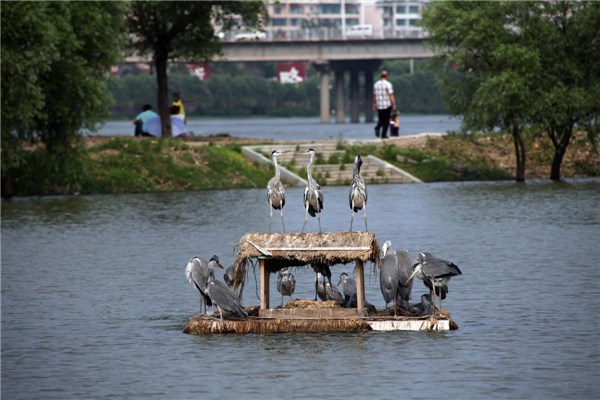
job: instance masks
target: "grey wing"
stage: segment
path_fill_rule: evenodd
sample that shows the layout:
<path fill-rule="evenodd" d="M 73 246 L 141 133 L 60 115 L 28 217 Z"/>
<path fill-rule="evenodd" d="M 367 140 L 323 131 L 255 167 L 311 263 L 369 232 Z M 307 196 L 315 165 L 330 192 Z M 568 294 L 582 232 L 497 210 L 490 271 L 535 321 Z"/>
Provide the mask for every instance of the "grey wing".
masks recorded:
<path fill-rule="evenodd" d="M 231 264 L 226 270 L 224 276 L 224 280 L 226 284 L 230 287 L 232 288 L 235 275 L 235 264 Z"/>
<path fill-rule="evenodd" d="M 400 282 L 404 283 L 409 278 L 412 271 L 412 262 L 411 257 L 409 252 L 405 250 L 397 251 L 394 252 L 396 256 L 398 264 L 399 278 Z"/>
<path fill-rule="evenodd" d="M 348 195 L 349 201 L 349 205 L 352 210 L 352 195 L 354 187 L 354 181 L 353 181 L 350 187 L 349 196 Z"/>
<path fill-rule="evenodd" d="M 364 184 L 364 180 L 362 176 L 360 176 L 360 178 L 363 184 L 364 190 L 364 199 L 365 205 L 366 205 L 368 198 L 368 196 L 366 184 Z"/>
<path fill-rule="evenodd" d="M 278 292 L 281 292 L 282 288 L 282 274 L 280 273 L 278 274 L 277 283 L 277 288 Z"/>
<path fill-rule="evenodd" d="M 320 210 L 323 210 L 324 197 L 319 185 L 317 183 L 317 191 L 319 204 Z"/>
<path fill-rule="evenodd" d="M 290 278 L 292 290 L 292 292 L 295 292 L 296 282 L 295 278 L 294 276 L 290 274 Z"/>
<path fill-rule="evenodd" d="M 247 313 L 238 300 L 238 298 L 231 289 L 226 286 L 223 282 L 212 280 L 209 283 L 209 295 L 213 303 L 214 303 L 223 309 L 234 313 L 243 318 L 244 314 L 247 319 Z"/>
<path fill-rule="evenodd" d="M 356 294 L 357 294 L 357 287 L 356 280 L 352 278 L 348 278 L 344 284 L 343 287 L 344 291 L 347 296 L 351 297 Z"/>

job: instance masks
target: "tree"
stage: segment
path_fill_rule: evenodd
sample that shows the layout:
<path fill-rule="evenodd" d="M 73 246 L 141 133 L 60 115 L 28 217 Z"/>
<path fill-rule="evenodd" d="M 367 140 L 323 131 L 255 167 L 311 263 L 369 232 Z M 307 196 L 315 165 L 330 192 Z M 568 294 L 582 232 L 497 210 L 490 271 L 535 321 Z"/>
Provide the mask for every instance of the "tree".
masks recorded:
<path fill-rule="evenodd" d="M 10 168 L 20 162 L 18 152 L 22 138 L 40 137 L 46 145 L 47 151 L 53 154 L 66 154 L 72 151 L 73 143 L 83 125 L 95 131 L 96 125 L 108 116 L 108 108 L 111 98 L 106 89 L 108 78 L 108 68 L 122 58 L 122 48 L 125 40 L 124 17 L 127 3 L 111 2 L 7 2 L 2 4 L 2 154 L 2 174 L 6 188 L 10 193 Z M 58 156 L 57 163 L 64 161 L 65 157 Z"/>
<path fill-rule="evenodd" d="M 539 58 L 522 44 L 514 27 L 505 23 L 507 16 L 514 16 L 518 8 L 517 3 L 477 2 L 437 2 L 430 4 L 423 12 L 422 24 L 430 33 L 431 44 L 437 54 L 436 59 L 439 67 L 437 77 L 442 87 L 445 102 L 453 115 L 463 115 L 463 124 L 465 129 L 492 129 L 498 126 L 512 131 L 517 165 L 516 172 L 516 181 L 525 181 L 526 151 L 521 131 L 531 118 L 529 106 L 536 96 L 536 89 L 534 84 L 538 78 Z"/>
<path fill-rule="evenodd" d="M 516 181 L 525 181 L 526 151 L 522 133 L 523 127 L 535 123 L 547 128 L 548 133 L 556 148 L 551 177 L 559 179 L 560 166 L 575 124 L 594 126 L 593 121 L 598 118 L 599 100 L 598 66 L 600 61 L 598 30 L 600 26 L 598 11 L 600 4 L 587 2 L 437 2 L 429 5 L 423 12 L 422 24 L 430 33 L 431 44 L 437 53 L 438 79 L 444 91 L 444 98 L 452 113 L 463 116 L 465 129 L 490 129 L 497 127 L 512 130 L 517 163 Z"/>
<path fill-rule="evenodd" d="M 176 1 L 172 2 L 150 1 L 136 1 L 131 3 L 131 8 L 126 20 L 130 31 L 133 35 L 130 45 L 141 56 L 151 53 L 155 67 L 158 87 L 158 108 L 162 123 L 162 137 L 172 137 L 167 98 L 168 94 L 167 61 L 171 59 L 191 59 L 207 62 L 222 50 L 212 24 L 221 25 L 224 32 L 236 26 L 243 26 L 256 29 L 262 28 L 262 21 L 267 19 L 266 4 L 259 1 L 237 1 L 233 2 L 221 1 Z M 236 14 L 242 19 L 233 18 Z"/>
<path fill-rule="evenodd" d="M 559 180 L 562 161 L 567 149 L 575 127 L 587 130 L 597 134 L 600 117 L 600 2 L 544 2 L 532 8 L 528 23 L 523 25 L 523 34 L 529 37 L 533 44 L 542 43 L 538 50 L 543 64 L 540 74 L 540 83 L 543 95 L 539 99 L 534 122 L 543 126 L 555 148 L 555 152 L 551 166 L 551 179 Z"/>

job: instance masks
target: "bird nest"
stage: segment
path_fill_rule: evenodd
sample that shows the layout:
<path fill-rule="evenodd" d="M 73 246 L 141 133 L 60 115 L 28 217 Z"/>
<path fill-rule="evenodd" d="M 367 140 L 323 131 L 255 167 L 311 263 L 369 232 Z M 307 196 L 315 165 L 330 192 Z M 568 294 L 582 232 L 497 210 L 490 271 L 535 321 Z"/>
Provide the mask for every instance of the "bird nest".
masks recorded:
<path fill-rule="evenodd" d="M 243 290 L 248 265 L 251 259 L 256 259 L 260 257 L 276 261 L 277 269 L 285 267 L 298 267 L 313 264 L 324 264 L 330 266 L 338 264 L 346 264 L 355 262 L 359 260 L 365 263 L 369 261 L 377 265 L 379 261 L 380 247 L 375 235 L 370 232 L 336 232 L 332 233 L 305 233 L 303 237 L 296 233 L 280 233 L 276 234 L 258 233 L 249 233 L 243 236 L 237 246 L 239 250 L 235 264 L 234 288 Z"/>

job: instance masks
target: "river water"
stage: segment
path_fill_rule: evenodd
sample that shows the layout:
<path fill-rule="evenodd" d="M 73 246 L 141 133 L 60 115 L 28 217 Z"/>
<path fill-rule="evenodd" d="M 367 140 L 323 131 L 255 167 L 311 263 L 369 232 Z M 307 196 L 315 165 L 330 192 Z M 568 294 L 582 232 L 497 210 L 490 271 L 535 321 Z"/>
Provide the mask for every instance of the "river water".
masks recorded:
<path fill-rule="evenodd" d="M 573 179 L 558 183 L 542 180 L 518 184 L 511 182 L 478 182 L 369 186 L 368 224 L 380 241 L 391 240 L 395 249 L 408 249 L 414 259 L 421 250 L 455 261 L 464 273 L 452 281 L 444 307 L 460 326 L 457 332 L 371 332 L 367 333 L 193 336 L 181 333 L 188 318 L 199 311 L 199 294 L 184 277 L 185 264 L 194 254 L 207 258 L 217 253 L 226 267 L 231 262 L 233 245 L 248 231 L 267 231 L 269 220 L 264 190 L 241 190 L 29 198 L 18 198 L 2 202 L 2 381 L 2 399 L 135 398 L 241 398 L 363 398 L 584 399 L 597 398 L 600 391 L 600 214 L 600 179 Z M 346 187 L 324 187 L 325 205 L 322 221 L 324 231 L 345 230 L 350 221 Z M 289 188 L 285 212 L 287 231 L 299 231 L 303 222 L 302 188 Z M 313 272 L 293 270 L 297 280 L 296 297 L 312 299 Z M 367 300 L 379 307 L 384 306 L 377 279 L 367 277 Z M 244 296 L 244 304 L 258 304 L 252 272 Z M 418 279 L 413 286 L 414 299 L 427 291 Z M 342 271 L 352 272 L 352 265 L 333 267 L 334 281 Z M 280 301 L 272 278 L 272 307 Z M 310 220 L 306 230 L 318 230 L 316 218 Z M 361 213 L 355 221 L 355 229 L 363 227 Z M 281 226 L 277 213 L 272 224 L 278 231 Z"/>
<path fill-rule="evenodd" d="M 374 131 L 375 123 L 364 123 L 350 124 L 348 118 L 345 124 L 336 124 L 332 117 L 332 124 L 322 124 L 319 118 L 247 118 L 243 119 L 192 119 L 187 122 L 187 133 L 193 132 L 193 136 L 206 136 L 227 133 L 233 137 L 237 137 L 293 141 L 306 140 L 306 141 L 336 139 L 368 139 L 375 138 Z M 399 117 L 400 127 L 400 135 L 412 135 L 422 133 L 433 133 L 460 130 L 460 119 L 452 118 L 442 115 L 440 116 L 403 116 Z M 111 121 L 104 125 L 95 135 L 110 135 L 133 136 L 134 127 L 131 121 Z"/>

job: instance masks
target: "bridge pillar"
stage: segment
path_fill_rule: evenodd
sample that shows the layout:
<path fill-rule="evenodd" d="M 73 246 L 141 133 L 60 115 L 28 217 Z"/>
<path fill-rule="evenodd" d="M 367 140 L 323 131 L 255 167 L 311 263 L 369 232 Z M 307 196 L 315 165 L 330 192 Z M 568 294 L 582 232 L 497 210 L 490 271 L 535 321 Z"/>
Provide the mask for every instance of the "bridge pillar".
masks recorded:
<path fill-rule="evenodd" d="M 330 103 L 329 80 L 329 73 L 330 71 L 328 63 L 315 63 L 314 65 L 319 72 L 321 77 L 320 84 L 320 105 L 321 123 L 330 123 Z"/>
<path fill-rule="evenodd" d="M 364 71 L 365 77 L 365 122 L 374 122 L 373 99 L 373 86 L 374 84 L 373 79 L 373 75 L 374 71 L 368 69 Z"/>
<path fill-rule="evenodd" d="M 359 106 L 358 101 L 359 89 L 358 70 L 353 68 L 350 72 L 350 107 L 351 123 L 359 123 Z"/>
<path fill-rule="evenodd" d="M 335 106 L 336 110 L 336 123 L 345 123 L 344 104 L 344 71 L 338 69 L 335 73 L 335 78 L 336 100 Z"/>

